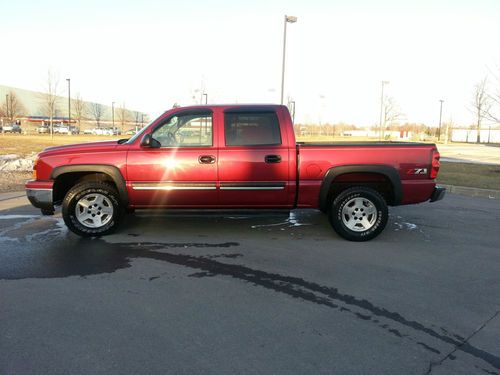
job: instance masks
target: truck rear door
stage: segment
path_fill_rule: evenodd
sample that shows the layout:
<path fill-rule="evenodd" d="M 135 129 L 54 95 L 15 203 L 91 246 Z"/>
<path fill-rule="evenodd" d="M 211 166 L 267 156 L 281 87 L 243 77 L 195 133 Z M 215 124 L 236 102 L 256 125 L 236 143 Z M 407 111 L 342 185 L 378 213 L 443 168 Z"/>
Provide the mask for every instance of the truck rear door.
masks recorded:
<path fill-rule="evenodd" d="M 275 110 L 271 108 L 252 108 L 236 108 L 225 109 L 223 119 L 223 135 L 219 152 L 219 181 L 220 185 L 219 202 L 221 206 L 248 207 L 286 207 L 289 187 L 289 152 L 284 131 L 281 127 Z"/>

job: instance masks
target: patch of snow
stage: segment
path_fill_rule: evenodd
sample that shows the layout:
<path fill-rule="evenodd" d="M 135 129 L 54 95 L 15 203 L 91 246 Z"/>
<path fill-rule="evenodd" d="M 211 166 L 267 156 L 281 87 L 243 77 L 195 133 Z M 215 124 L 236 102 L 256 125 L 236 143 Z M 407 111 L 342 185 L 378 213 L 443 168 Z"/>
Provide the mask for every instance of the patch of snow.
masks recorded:
<path fill-rule="evenodd" d="M 16 154 L 8 154 L 4 155 L 0 155 L 0 161 L 6 160 L 10 160 L 19 158 L 20 157 Z"/>
<path fill-rule="evenodd" d="M 33 168 L 34 161 L 37 155 L 35 152 L 25 157 L 22 157 L 18 155 L 14 154 L 0 155 L 0 171 L 8 171 L 10 172 L 15 171 L 19 172 L 26 171 L 31 171 Z"/>

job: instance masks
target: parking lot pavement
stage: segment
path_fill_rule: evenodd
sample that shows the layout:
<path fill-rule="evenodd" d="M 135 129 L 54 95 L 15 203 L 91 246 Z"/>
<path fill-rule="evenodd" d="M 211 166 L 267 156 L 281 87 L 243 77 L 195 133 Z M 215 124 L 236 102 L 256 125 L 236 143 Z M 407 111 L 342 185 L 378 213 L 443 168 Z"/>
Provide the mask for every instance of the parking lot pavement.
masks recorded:
<path fill-rule="evenodd" d="M 175 214 L 143 211 L 128 217 L 118 233 L 101 239 L 81 239 L 67 231 L 59 215 L 44 218 L 21 197 L 0 201 L 0 373 L 17 374 L 202 373 L 206 374 L 263 373 L 314 373 L 453 374 L 500 373 L 500 263 L 499 240 L 500 201 L 459 196 L 449 194 L 442 202 L 392 208 L 388 227 L 382 235 L 368 243 L 352 243 L 341 239 L 331 230 L 325 216 L 317 211 L 294 210 L 291 215 L 231 216 Z"/>

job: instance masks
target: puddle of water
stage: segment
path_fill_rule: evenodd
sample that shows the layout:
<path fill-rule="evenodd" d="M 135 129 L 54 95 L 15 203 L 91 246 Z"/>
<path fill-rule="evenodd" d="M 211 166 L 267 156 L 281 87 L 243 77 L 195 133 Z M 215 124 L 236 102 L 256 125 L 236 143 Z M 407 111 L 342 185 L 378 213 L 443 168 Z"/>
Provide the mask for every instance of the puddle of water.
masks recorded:
<path fill-rule="evenodd" d="M 0 215 L 0 220 L 14 220 L 25 219 L 9 226 L 0 231 L 0 242 L 14 242 L 21 243 L 45 240 L 52 240 L 61 237 L 65 237 L 68 231 L 63 219 L 51 216 L 33 215 Z M 18 231 L 35 223 L 45 224 L 48 223 L 50 227 L 41 231 L 27 234 L 23 236 L 19 236 Z"/>
<path fill-rule="evenodd" d="M 268 224 L 263 224 L 253 225 L 250 227 L 254 229 L 256 228 L 269 227 L 278 226 L 282 226 L 295 227 L 313 225 L 310 223 L 300 223 L 295 212 L 291 211 L 288 218 L 283 222 Z M 282 231 L 285 228 L 281 228 Z"/>
<path fill-rule="evenodd" d="M 24 219 L 39 218 L 43 216 L 41 215 L 0 215 L 0 220 L 7 220 Z"/>
<path fill-rule="evenodd" d="M 404 230 L 411 231 L 418 229 L 418 226 L 415 224 L 407 222 L 403 222 L 399 223 L 400 222 L 394 222 L 395 225 L 399 227 L 395 229 L 396 231 L 406 229 Z"/>
<path fill-rule="evenodd" d="M 32 234 L 26 235 L 24 238 L 26 241 L 31 242 L 41 237 L 45 239 L 53 239 L 59 237 L 65 237 L 69 230 L 65 224 L 63 218 L 51 218 L 50 220 L 55 222 L 55 227 L 47 229 L 41 232 L 36 232 Z"/>

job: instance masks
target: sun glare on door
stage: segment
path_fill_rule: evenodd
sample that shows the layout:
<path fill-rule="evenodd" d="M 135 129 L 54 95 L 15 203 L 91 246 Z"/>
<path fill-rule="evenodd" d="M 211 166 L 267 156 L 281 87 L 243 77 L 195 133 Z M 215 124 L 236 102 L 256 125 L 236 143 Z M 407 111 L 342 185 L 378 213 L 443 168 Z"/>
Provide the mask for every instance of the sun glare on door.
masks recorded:
<path fill-rule="evenodd" d="M 181 164 L 178 159 L 172 158 L 168 158 L 163 161 L 163 164 L 166 168 L 171 169 L 180 169 L 178 168 L 182 165 Z"/>

